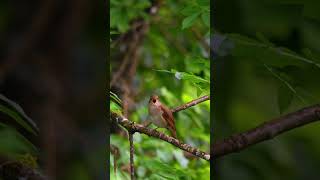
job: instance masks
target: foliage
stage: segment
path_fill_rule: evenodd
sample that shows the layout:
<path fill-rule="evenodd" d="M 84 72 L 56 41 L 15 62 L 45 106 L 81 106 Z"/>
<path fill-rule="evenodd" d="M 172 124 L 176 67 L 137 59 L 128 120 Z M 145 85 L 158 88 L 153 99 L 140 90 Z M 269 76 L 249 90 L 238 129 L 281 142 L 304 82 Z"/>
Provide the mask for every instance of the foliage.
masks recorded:
<path fill-rule="evenodd" d="M 15 128 L 14 123 L 6 122 L 0 122 L 0 155 L 4 157 L 16 159 L 31 165 L 31 163 L 34 168 L 36 166 L 36 162 L 30 159 L 33 158 L 32 154 L 36 154 L 38 150 L 30 141 Z M 38 130 L 36 125 L 31 118 L 28 117 L 23 110 L 18 104 L 7 98 L 4 95 L 0 94 L 0 98 L 1 102 L 0 106 L 0 110 L 3 115 L 3 119 L 7 117 L 10 121 L 14 121 L 21 126 L 27 131 L 35 135 L 37 135 Z M 28 161 L 26 161 L 26 157 L 28 157 Z"/>
<path fill-rule="evenodd" d="M 185 29 L 191 27 L 200 17 L 203 23 L 209 28 L 210 28 L 210 4 L 209 0 L 192 0 L 194 1 L 189 1 L 189 3 L 181 10 L 181 14 L 182 14 L 187 17 L 185 17 L 182 22 L 182 29 Z"/>
<path fill-rule="evenodd" d="M 136 94 L 134 98 L 134 106 L 128 118 L 133 121 L 140 123 L 147 119 L 148 113 L 147 106 L 148 100 L 151 94 L 158 94 L 161 101 L 171 108 L 178 106 L 197 98 L 202 95 L 210 95 L 210 67 L 209 54 L 195 35 L 195 30 L 199 33 L 205 43 L 208 43 L 209 21 L 209 0 L 202 1 L 198 0 L 193 2 L 167 1 L 163 1 L 156 16 L 147 18 L 137 12 L 133 17 L 141 17 L 150 22 L 150 26 L 149 30 L 146 34 L 141 49 L 140 59 L 134 79 L 134 83 L 130 90 Z M 209 179 L 210 169 L 210 165 L 207 161 L 196 158 L 189 158 L 183 151 L 168 143 L 139 133 L 134 133 L 135 159 L 135 168 L 138 179 Z M 206 152 L 209 152 L 210 137 L 210 102 L 207 101 L 192 107 L 174 114 L 176 123 L 178 138 L 183 141 Z M 129 143 L 127 138 L 117 134 L 112 134 L 110 138 L 110 143 L 120 149 L 120 155 L 117 161 L 117 179 L 128 179 L 130 174 L 126 171 L 129 161 Z M 121 107 L 115 98 L 111 96 L 111 101 L 110 106 L 112 111 L 121 111 Z M 118 59 L 111 59 L 111 79 L 114 72 L 119 68 Z M 114 166 L 113 161 L 114 155 L 110 154 L 111 168 L 110 166 L 111 177 L 114 178 Z M 119 17 L 119 16 L 114 11 L 110 13 L 111 22 Z M 112 46 L 111 52 L 116 55 L 119 51 L 118 47 Z M 122 31 L 120 34 L 112 36 L 112 41 L 116 41 L 122 35 Z M 113 90 L 111 95 L 116 94 L 121 99 L 120 92 Z M 158 130 L 168 134 L 166 129 L 159 128 Z M 111 4 L 111 8 L 120 8 L 115 4 Z M 128 20 L 126 25 L 130 26 L 130 21 L 136 18 Z M 137 2 L 136 6 L 142 7 Z M 156 128 L 152 124 L 150 128 Z"/>
<path fill-rule="evenodd" d="M 148 17 L 144 10 L 149 7 L 150 7 L 151 4 L 149 0 L 111 0 L 110 3 L 111 6 L 110 11 L 111 17 L 110 21 L 110 25 L 111 31 L 110 29 L 110 34 L 122 33 L 126 32 L 129 28 L 130 26 L 130 22 L 138 17 L 143 16 L 141 17 L 147 18 Z"/>
<path fill-rule="evenodd" d="M 114 93 L 110 91 L 109 93 L 110 97 L 110 109 L 112 112 L 116 112 L 117 113 L 122 114 L 122 103 L 120 98 L 119 100 L 119 97 Z"/>
<path fill-rule="evenodd" d="M 4 113 L 9 116 L 19 124 L 25 128 L 27 130 L 35 135 L 37 134 L 38 129 L 36 125 L 31 118 L 28 117 L 20 106 L 16 103 L 7 98 L 1 94 L 0 95 L 0 99 L 2 103 L 1 105 L 0 103 L 0 110 L 3 114 Z"/>
<path fill-rule="evenodd" d="M 219 1 L 216 6 L 217 12 L 215 21 L 219 22 L 215 30 L 216 57 L 214 62 L 214 68 L 219 70 L 214 74 L 215 91 L 214 126 L 215 131 L 214 138 L 220 139 L 235 133 L 245 131 L 266 121 L 309 105 L 319 103 L 320 97 L 320 86 L 319 82 L 320 72 L 318 39 L 320 18 L 310 11 L 311 4 L 292 4 L 288 1 L 284 4 L 278 4 L 278 1 L 269 2 L 247 1 L 239 1 L 235 0 L 233 8 L 229 8 L 230 2 Z M 320 158 L 318 154 L 320 150 L 318 135 L 319 127 L 318 123 L 312 125 L 293 130 L 270 141 L 259 144 L 215 163 L 219 169 L 215 178 L 220 179 L 301 179 L 305 178 L 312 179 L 317 179 L 317 169 L 312 167 L 319 166 Z M 218 14 L 232 14 L 232 17 L 228 15 L 224 16 Z M 309 37 L 312 33 L 313 38 Z"/>

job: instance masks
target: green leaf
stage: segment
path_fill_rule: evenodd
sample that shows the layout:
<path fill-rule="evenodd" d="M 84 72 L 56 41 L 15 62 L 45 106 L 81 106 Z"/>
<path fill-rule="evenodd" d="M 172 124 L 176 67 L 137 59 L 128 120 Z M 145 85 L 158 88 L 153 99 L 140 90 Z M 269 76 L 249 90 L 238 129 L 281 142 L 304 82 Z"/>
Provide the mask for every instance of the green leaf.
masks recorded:
<path fill-rule="evenodd" d="M 110 109 L 113 113 L 114 112 L 118 114 L 122 114 L 122 108 L 117 104 L 112 101 L 110 103 Z"/>
<path fill-rule="evenodd" d="M 187 175 L 181 170 L 174 168 L 170 165 L 157 160 L 145 160 L 145 162 L 144 163 L 157 174 L 164 178 L 169 179 L 177 180 L 181 178 L 182 177 L 186 177 Z"/>
<path fill-rule="evenodd" d="M 121 5 L 121 1 L 117 0 L 110 0 L 110 5 L 112 5 L 116 6 Z"/>
<path fill-rule="evenodd" d="M 168 73 L 172 73 L 172 72 L 168 70 L 164 70 L 158 69 L 160 70 L 155 69 L 155 71 Z"/>
<path fill-rule="evenodd" d="M 185 63 L 187 67 L 185 68 L 187 69 L 186 71 L 190 72 L 197 73 L 204 70 L 210 70 L 210 60 L 205 58 L 199 57 L 191 57 L 187 56 L 185 59 Z"/>
<path fill-rule="evenodd" d="M 122 114 L 122 102 L 120 98 L 114 93 L 111 91 L 109 91 L 110 101 L 110 110 L 113 112 L 120 114 Z"/>
<path fill-rule="evenodd" d="M 208 27 L 210 27 L 210 13 L 208 12 L 203 12 L 201 15 L 202 20 L 204 24 Z"/>
<path fill-rule="evenodd" d="M 302 52 L 305 56 L 307 58 L 311 60 L 316 64 L 320 62 L 320 56 L 317 56 L 314 51 L 313 53 L 310 49 L 305 48 L 301 50 L 303 51 Z"/>
<path fill-rule="evenodd" d="M 120 34 L 118 33 L 120 32 L 114 31 L 110 31 L 110 35 Z"/>
<path fill-rule="evenodd" d="M 315 65 L 316 67 L 320 68 L 320 64 L 318 64 L 309 59 L 305 58 L 291 50 L 287 48 L 279 47 L 274 47 L 269 44 L 263 43 L 251 38 L 237 34 L 229 34 L 228 37 L 235 43 L 235 47 L 232 49 L 232 53 L 235 57 L 239 57 L 246 60 L 258 62 L 260 61 L 262 64 L 266 64 L 272 66 L 281 68 L 286 66 L 293 65 L 301 67 L 304 67 L 309 64 Z M 268 41 L 264 37 L 260 36 L 261 40 Z"/>
<path fill-rule="evenodd" d="M 110 8 L 110 28 L 114 28 L 118 25 L 117 24 L 118 19 L 120 19 L 119 15 L 120 13 L 120 9 L 118 8 Z"/>
<path fill-rule="evenodd" d="M 176 78 L 180 79 L 189 80 L 193 82 L 194 83 L 202 82 L 206 83 L 210 83 L 210 81 L 199 76 L 186 72 L 180 72 L 174 69 L 171 69 L 171 73 L 174 73 Z"/>
<path fill-rule="evenodd" d="M 289 81 L 290 81 L 290 77 L 287 75 L 283 73 L 284 74 L 279 74 L 281 73 L 277 72 L 277 69 L 271 67 L 265 64 L 264 63 L 265 68 L 276 78 L 285 85 L 288 89 L 289 90 L 303 103 L 306 103 L 306 100 L 299 95 L 297 91 Z"/>
<path fill-rule="evenodd" d="M 157 54 L 161 56 L 168 57 L 169 53 L 169 49 L 170 45 L 167 44 L 167 42 L 161 34 L 151 31 L 152 32 L 148 33 L 148 38 L 152 44 L 152 48 L 154 48 L 155 55 L 156 54 Z"/>
<path fill-rule="evenodd" d="M 27 116 L 23 110 L 18 104 L 7 98 L 4 95 L 0 94 L 0 100 L 2 101 L 0 105 L 0 111 L 7 115 L 13 119 L 19 124 L 27 130 L 35 135 L 37 135 L 37 133 L 39 130 L 36 124 L 32 119 Z"/>
<path fill-rule="evenodd" d="M 182 80 L 182 79 L 185 80 L 189 81 L 193 83 L 207 83 L 205 84 L 210 85 L 210 81 L 209 79 L 205 79 L 199 76 L 185 72 L 180 72 L 174 69 L 171 69 L 171 71 L 165 70 L 155 70 L 155 71 L 167 73 L 174 74 L 174 75 L 177 79 Z"/>
<path fill-rule="evenodd" d="M 111 101 L 113 101 L 119 105 L 120 106 L 122 106 L 122 102 L 120 98 L 114 93 L 111 91 L 109 91 L 109 93 Z"/>
<path fill-rule="evenodd" d="M 194 83 L 194 84 L 197 88 L 198 89 L 197 94 L 198 97 L 202 95 L 205 95 L 210 94 L 210 85 L 206 83 L 200 82 L 196 82 L 198 83 Z"/>
<path fill-rule="evenodd" d="M 202 10 L 197 6 L 191 5 L 189 5 L 187 6 L 180 11 L 182 15 L 186 16 L 190 16 L 194 14 L 198 13 Z"/>
<path fill-rule="evenodd" d="M 278 48 L 277 50 L 279 54 L 282 54 L 280 55 L 285 56 L 301 63 L 307 64 L 311 64 L 317 66 L 315 67 L 320 68 L 320 64 L 319 64 L 315 62 L 311 59 L 305 58 L 301 56 L 297 53 L 287 48 Z"/>
<path fill-rule="evenodd" d="M 210 84 L 210 81 L 206 79 L 202 78 L 199 76 L 184 72 L 180 72 L 182 76 L 181 75 L 182 79 L 183 79 L 191 81 L 194 83 L 200 83 L 198 82 L 206 83 Z"/>
<path fill-rule="evenodd" d="M 143 9 L 147 8 L 151 6 L 151 1 L 147 0 L 139 0 L 139 1 L 135 3 L 134 8 L 137 9 Z"/>
<path fill-rule="evenodd" d="M 262 33 L 258 32 L 256 34 L 257 39 L 269 46 L 273 47 L 275 45 L 269 41 Z"/>
<path fill-rule="evenodd" d="M 197 96 L 199 97 L 203 91 L 202 90 L 199 86 L 196 86 L 197 92 Z M 196 84 L 195 83 L 195 85 L 196 85 Z"/>
<path fill-rule="evenodd" d="M 210 7 L 210 0 L 198 0 L 196 1 L 199 6 L 206 7 Z"/>
<path fill-rule="evenodd" d="M 119 15 L 119 19 L 117 19 L 117 28 L 118 28 L 120 32 L 124 33 L 125 32 L 129 29 L 130 25 L 129 27 L 129 20 L 127 16 L 124 15 L 126 14 L 122 14 L 125 12 L 121 12 Z"/>
<path fill-rule="evenodd" d="M 2 155 L 6 155 L 13 158 L 19 157 L 19 155 L 29 153 L 33 154 L 37 153 L 38 149 L 29 141 L 23 136 L 18 132 L 9 126 L 5 125 L 7 124 L 0 123 L 0 154 Z"/>
<path fill-rule="evenodd" d="M 185 29 L 193 25 L 196 19 L 200 14 L 198 11 L 197 13 L 193 14 L 192 15 L 185 18 L 182 23 L 182 29 Z"/>

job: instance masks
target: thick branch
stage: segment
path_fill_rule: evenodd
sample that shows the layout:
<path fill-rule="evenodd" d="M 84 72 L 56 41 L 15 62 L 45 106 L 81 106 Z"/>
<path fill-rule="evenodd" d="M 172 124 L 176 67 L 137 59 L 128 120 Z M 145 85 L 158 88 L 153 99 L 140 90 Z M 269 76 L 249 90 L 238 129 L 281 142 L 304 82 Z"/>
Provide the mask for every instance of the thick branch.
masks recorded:
<path fill-rule="evenodd" d="M 319 120 L 320 116 L 320 104 L 311 106 L 283 116 L 270 121 L 266 122 L 259 126 L 246 132 L 241 133 L 233 135 L 226 139 L 217 142 L 213 144 L 212 150 L 212 154 L 215 159 L 234 152 L 238 152 L 249 147 L 250 146 L 273 138 L 274 137 L 292 129 L 314 122 Z"/>
<path fill-rule="evenodd" d="M 171 108 L 172 113 L 174 113 L 188 108 L 198 104 L 205 101 L 210 99 L 210 96 L 206 95 L 207 96 L 203 96 L 197 99 L 191 101 L 187 103 L 172 109 Z"/>
<path fill-rule="evenodd" d="M 187 144 L 180 142 L 179 140 L 165 134 L 153 129 L 148 128 L 144 126 L 133 122 L 122 116 L 112 112 L 111 115 L 112 120 L 116 121 L 116 122 L 124 127 L 129 131 L 142 133 L 156 138 L 161 139 L 179 148 L 192 154 L 208 161 L 210 160 L 210 154 L 209 154 L 191 146 Z"/>

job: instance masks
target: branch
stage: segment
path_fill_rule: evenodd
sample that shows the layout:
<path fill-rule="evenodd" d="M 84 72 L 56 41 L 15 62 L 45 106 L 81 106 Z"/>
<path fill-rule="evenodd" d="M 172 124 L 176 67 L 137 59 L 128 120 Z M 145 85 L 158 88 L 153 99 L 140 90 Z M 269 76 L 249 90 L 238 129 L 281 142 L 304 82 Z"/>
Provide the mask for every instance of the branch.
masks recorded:
<path fill-rule="evenodd" d="M 119 148 L 114 145 L 110 144 L 110 151 L 114 156 L 114 162 L 113 160 L 114 164 L 114 173 L 116 176 L 117 172 L 117 161 L 120 155 L 120 153 Z"/>
<path fill-rule="evenodd" d="M 119 38 L 125 40 L 125 44 L 127 44 L 127 48 L 126 49 L 123 53 L 124 53 L 123 59 L 119 68 L 113 75 L 111 80 L 110 87 L 112 87 L 117 83 L 121 76 L 126 75 L 127 75 L 131 80 L 138 64 L 139 57 L 138 52 L 139 47 L 140 47 L 143 42 L 144 37 L 148 30 L 150 25 L 148 21 L 147 20 L 138 18 L 139 19 L 134 20 L 129 30 Z M 157 0 L 152 2 L 152 4 L 150 8 L 148 8 L 148 12 L 150 16 L 152 16 L 156 15 L 161 4 L 161 0 Z M 131 63 L 133 64 L 128 64 Z"/>
<path fill-rule="evenodd" d="M 172 144 L 173 145 L 196 156 L 206 160 L 209 161 L 210 159 L 210 154 L 209 154 L 191 146 L 187 144 L 180 142 L 179 140 L 165 134 L 153 129 L 148 128 L 144 126 L 131 121 L 124 117 L 113 112 L 111 112 L 111 118 L 119 124 L 126 128 L 129 131 L 142 133 L 165 141 Z"/>
<path fill-rule="evenodd" d="M 134 172 L 134 151 L 133 136 L 134 132 L 128 131 L 129 135 L 130 149 L 130 172 L 131 180 L 134 180 L 135 179 Z"/>
<path fill-rule="evenodd" d="M 255 128 L 242 133 L 236 134 L 226 139 L 217 142 L 213 144 L 212 149 L 212 154 L 215 159 L 234 152 L 238 152 L 249 147 L 250 146 L 273 138 L 280 134 L 295 128 L 300 127 L 305 125 L 319 120 L 320 116 L 320 104 L 311 106 L 283 116 L 270 121 L 266 122 L 259 126 Z"/>
<path fill-rule="evenodd" d="M 206 95 L 207 96 L 203 96 L 197 99 L 191 101 L 185 104 L 172 109 L 171 108 L 172 113 L 178 112 L 179 111 L 184 110 L 188 108 L 198 104 L 207 100 L 210 100 L 210 96 Z"/>

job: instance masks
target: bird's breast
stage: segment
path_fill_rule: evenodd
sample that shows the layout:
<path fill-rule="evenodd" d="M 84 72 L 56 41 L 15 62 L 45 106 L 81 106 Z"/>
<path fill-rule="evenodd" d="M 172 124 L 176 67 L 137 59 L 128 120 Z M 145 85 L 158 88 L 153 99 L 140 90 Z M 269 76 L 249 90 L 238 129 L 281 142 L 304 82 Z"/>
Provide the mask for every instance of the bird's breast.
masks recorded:
<path fill-rule="evenodd" d="M 159 107 L 157 106 L 150 106 L 149 109 L 150 119 L 155 125 L 159 127 L 164 128 L 166 127 L 166 121 L 163 119 L 162 114 L 163 113 Z"/>

